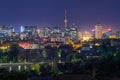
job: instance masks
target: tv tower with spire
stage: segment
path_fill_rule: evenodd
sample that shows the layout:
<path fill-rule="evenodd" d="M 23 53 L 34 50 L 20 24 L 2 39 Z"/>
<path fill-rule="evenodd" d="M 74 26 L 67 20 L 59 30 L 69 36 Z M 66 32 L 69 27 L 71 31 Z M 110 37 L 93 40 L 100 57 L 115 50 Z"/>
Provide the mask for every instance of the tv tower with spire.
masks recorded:
<path fill-rule="evenodd" d="M 66 24 L 68 23 L 67 18 L 67 11 L 65 9 L 65 14 L 64 25 L 65 29 L 68 25 Z"/>

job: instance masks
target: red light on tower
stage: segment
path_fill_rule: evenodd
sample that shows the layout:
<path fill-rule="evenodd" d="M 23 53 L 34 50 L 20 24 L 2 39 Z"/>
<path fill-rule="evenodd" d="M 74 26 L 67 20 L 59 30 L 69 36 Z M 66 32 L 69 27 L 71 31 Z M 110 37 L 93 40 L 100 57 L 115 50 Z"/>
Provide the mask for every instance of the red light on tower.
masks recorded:
<path fill-rule="evenodd" d="M 110 28 L 107 29 L 109 33 L 110 32 L 113 30 Z"/>

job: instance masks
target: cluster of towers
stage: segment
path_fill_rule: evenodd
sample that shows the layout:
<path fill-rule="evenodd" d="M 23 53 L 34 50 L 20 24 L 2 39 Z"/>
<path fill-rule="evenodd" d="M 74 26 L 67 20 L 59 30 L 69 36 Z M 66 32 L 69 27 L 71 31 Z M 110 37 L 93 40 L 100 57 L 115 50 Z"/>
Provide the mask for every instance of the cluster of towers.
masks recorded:
<path fill-rule="evenodd" d="M 89 39 L 89 37 L 91 37 L 95 39 L 100 39 L 108 37 L 112 37 L 112 38 L 116 36 L 120 37 L 120 32 L 118 32 L 115 34 L 112 33 L 110 29 L 108 32 L 104 33 L 103 32 L 103 26 L 101 24 L 97 24 L 94 28 L 95 29 L 91 31 L 93 32 L 90 31 L 86 32 L 88 31 L 80 32 L 82 31 L 78 31 L 77 26 L 73 24 L 74 25 L 70 26 L 68 24 L 67 15 L 67 11 L 65 10 L 64 24 L 64 28 L 62 30 L 61 27 L 44 27 L 44 29 L 42 30 L 37 28 L 39 27 L 35 26 L 21 26 L 21 29 L 19 33 L 15 32 L 14 33 L 14 28 L 11 26 L 6 26 L 0 25 L 0 38 L 4 37 L 8 36 L 6 37 L 17 36 L 15 35 L 22 37 L 22 39 L 26 37 L 29 38 L 31 37 L 32 38 L 36 36 L 39 36 L 41 39 L 42 37 L 49 38 L 63 38 L 68 37 L 72 40 L 75 40 L 79 38 L 79 40 L 85 39 Z"/>

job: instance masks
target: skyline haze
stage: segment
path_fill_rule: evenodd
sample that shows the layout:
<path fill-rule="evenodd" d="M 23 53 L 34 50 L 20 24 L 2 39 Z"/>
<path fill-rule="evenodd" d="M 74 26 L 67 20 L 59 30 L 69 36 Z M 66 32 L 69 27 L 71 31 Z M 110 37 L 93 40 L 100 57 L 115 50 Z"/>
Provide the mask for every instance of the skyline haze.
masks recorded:
<path fill-rule="evenodd" d="M 21 25 L 27 26 L 25 25 L 36 25 L 40 28 L 44 27 L 45 26 L 58 26 L 62 28 L 64 27 L 65 10 L 67 10 L 67 16 L 68 24 L 69 26 L 73 24 L 74 22 L 78 27 L 79 29 L 86 30 L 90 30 L 98 23 L 102 24 L 105 28 L 109 28 L 109 27 L 116 31 L 120 29 L 120 8 L 119 10 L 120 4 L 119 6 L 120 1 L 118 0 L 28 0 L 9 0 L 11 1 L 5 0 L 0 0 L 0 24 L 11 25 L 13 25 L 18 32 L 18 28 L 19 30 Z"/>

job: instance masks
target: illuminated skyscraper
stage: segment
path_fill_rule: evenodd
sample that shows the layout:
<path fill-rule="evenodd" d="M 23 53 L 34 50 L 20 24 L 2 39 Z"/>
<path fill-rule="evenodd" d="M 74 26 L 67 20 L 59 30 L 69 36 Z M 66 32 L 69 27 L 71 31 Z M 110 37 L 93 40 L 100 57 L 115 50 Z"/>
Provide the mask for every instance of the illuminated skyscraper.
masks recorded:
<path fill-rule="evenodd" d="M 61 33 L 60 27 L 53 27 L 53 33 L 59 34 L 60 33 Z"/>
<path fill-rule="evenodd" d="M 102 25 L 101 24 L 97 24 L 95 27 L 95 38 L 98 39 L 102 39 L 102 34 L 103 36 L 102 29 Z"/>
<path fill-rule="evenodd" d="M 51 28 L 49 27 L 44 27 L 44 31 L 43 34 L 44 32 L 44 37 L 50 37 L 51 33 Z"/>
<path fill-rule="evenodd" d="M 20 32 L 23 33 L 24 33 L 28 36 L 34 36 L 38 34 L 37 30 L 37 26 L 21 26 L 21 28 Z"/>
<path fill-rule="evenodd" d="M 25 31 L 25 27 L 23 26 L 21 26 L 21 28 L 20 32 L 24 32 Z"/>
<path fill-rule="evenodd" d="M 74 25 L 72 25 L 69 29 L 69 36 L 71 40 L 76 40 L 77 38 L 77 27 Z"/>

